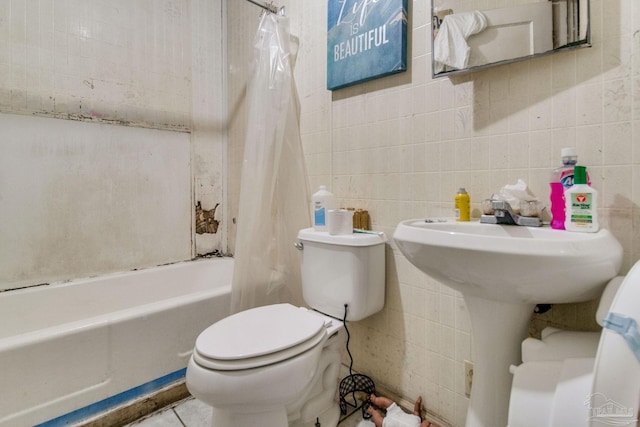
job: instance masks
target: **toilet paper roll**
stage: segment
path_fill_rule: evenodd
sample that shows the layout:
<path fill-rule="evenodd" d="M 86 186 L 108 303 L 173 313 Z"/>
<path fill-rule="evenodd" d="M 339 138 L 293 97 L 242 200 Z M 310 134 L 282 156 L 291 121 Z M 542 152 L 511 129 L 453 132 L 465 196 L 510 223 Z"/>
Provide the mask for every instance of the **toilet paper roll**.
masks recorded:
<path fill-rule="evenodd" d="M 342 209 L 334 209 L 328 211 L 328 217 L 327 222 L 328 230 L 329 234 L 334 235 L 353 234 L 353 211 Z"/>

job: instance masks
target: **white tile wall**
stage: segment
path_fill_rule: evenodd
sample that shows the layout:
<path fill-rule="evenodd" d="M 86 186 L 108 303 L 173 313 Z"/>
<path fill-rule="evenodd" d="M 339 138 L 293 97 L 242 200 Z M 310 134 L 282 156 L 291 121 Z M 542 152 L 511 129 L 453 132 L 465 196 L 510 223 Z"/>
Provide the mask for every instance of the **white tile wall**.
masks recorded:
<path fill-rule="evenodd" d="M 214 235 L 192 235 L 193 206 L 198 200 L 207 211 L 222 202 L 215 216 L 226 225 L 224 144 L 226 122 L 222 60 L 223 54 L 221 0 L 114 1 L 46 0 L 8 0 L 0 2 L 0 147 L 0 203 L 0 237 L 0 288 L 23 286 L 190 259 L 195 254 L 226 248 L 225 225 Z"/>
<path fill-rule="evenodd" d="M 7 0 L 0 3 L 0 76 L 0 111 L 39 114 L 63 118 L 72 117 L 97 120 L 106 119 L 159 128 L 190 129 L 191 71 L 191 36 L 190 17 L 186 0 L 174 0 L 162 2 L 143 0 L 132 2 L 120 0 L 106 2 L 74 0 L 56 1 Z"/>
<path fill-rule="evenodd" d="M 430 1 L 410 0 L 410 64 L 408 72 L 331 93 L 325 89 L 326 2 L 306 0 L 286 3 L 293 33 L 302 41 L 295 73 L 302 103 L 301 127 L 311 189 L 326 183 L 343 204 L 369 209 L 375 228 L 391 235 L 398 221 L 412 217 L 452 215 L 454 191 L 461 185 L 469 190 L 476 216 L 480 200 L 521 177 L 542 200 L 548 200 L 548 174 L 559 162 L 559 150 L 565 146 L 577 146 L 580 162 L 589 167 L 594 187 L 601 192 L 599 211 L 602 224 L 617 236 L 625 248 L 625 271 L 640 257 L 640 58 L 640 42 L 636 34 L 640 29 L 640 4 L 634 0 L 591 0 L 593 47 L 498 67 L 468 75 L 431 80 Z M 355 366 L 409 400 L 421 393 L 432 409 L 458 427 L 464 424 L 467 404 L 463 384 L 463 360 L 474 360 L 469 321 L 462 297 L 415 270 L 391 243 L 387 256 L 387 303 L 382 313 L 352 325 Z M 246 48 L 257 27 L 257 10 L 229 1 L 235 27 L 227 42 L 237 56 L 229 61 L 234 73 L 240 73 L 241 62 L 251 53 Z M 502 1 L 477 1 L 473 7 L 501 7 Z M 581 305 L 567 310 L 585 310 Z"/>

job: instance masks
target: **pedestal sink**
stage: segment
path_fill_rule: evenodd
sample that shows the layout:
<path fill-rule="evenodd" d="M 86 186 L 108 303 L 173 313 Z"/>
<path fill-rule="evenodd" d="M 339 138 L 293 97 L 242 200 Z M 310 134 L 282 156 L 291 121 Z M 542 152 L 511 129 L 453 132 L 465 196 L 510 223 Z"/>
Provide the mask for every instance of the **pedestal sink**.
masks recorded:
<path fill-rule="evenodd" d="M 534 306 L 539 303 L 562 303 L 586 301 L 598 297 L 607 281 L 618 274 L 622 260 L 622 247 L 608 230 L 603 229 L 596 233 L 575 233 L 542 227 L 526 227 L 507 225 L 482 224 L 478 222 L 457 222 L 452 219 L 415 219 L 401 222 L 395 230 L 394 239 L 398 247 L 411 263 L 427 274 L 462 294 L 470 316 L 475 357 L 473 385 L 467 416 L 466 427 L 503 427 L 507 425 L 508 403 L 512 377 L 508 369 L 510 365 L 521 363 L 520 344 L 527 335 L 528 326 Z"/>

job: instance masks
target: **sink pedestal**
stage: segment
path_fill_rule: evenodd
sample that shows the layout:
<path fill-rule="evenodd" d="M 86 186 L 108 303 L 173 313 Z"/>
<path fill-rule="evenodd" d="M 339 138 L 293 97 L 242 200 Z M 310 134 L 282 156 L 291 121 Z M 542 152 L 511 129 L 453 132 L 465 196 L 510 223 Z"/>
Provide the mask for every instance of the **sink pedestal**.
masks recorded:
<path fill-rule="evenodd" d="M 521 361 L 521 342 L 528 336 L 528 328 L 535 304 L 523 304 L 489 300 L 475 296 L 462 294 L 470 316 L 472 331 L 472 342 L 474 357 L 474 370 L 471 394 L 465 427 L 507 427 L 508 410 L 512 379 L 512 374 L 508 371 L 511 364 L 519 365 Z"/>

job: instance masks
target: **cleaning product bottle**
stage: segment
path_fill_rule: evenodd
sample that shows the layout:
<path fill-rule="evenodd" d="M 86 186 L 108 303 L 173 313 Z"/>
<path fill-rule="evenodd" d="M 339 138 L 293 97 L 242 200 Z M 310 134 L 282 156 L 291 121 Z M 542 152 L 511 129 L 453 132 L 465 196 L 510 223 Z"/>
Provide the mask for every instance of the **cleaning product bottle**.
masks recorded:
<path fill-rule="evenodd" d="M 561 182 L 551 181 L 550 184 L 550 194 L 551 208 L 552 220 L 550 224 L 551 228 L 561 230 L 565 230 L 565 211 L 566 205 L 564 192 L 564 188 Z"/>
<path fill-rule="evenodd" d="M 562 148 L 561 153 L 562 161 L 563 165 L 552 172 L 550 180 L 550 196 L 552 219 L 551 224 L 551 228 L 564 230 L 565 214 L 565 204 L 564 191 L 573 185 L 574 177 L 574 167 L 577 163 L 577 153 L 574 147 Z"/>
<path fill-rule="evenodd" d="M 333 208 L 333 202 L 334 198 L 333 194 L 328 191 L 327 190 L 325 185 L 320 185 L 318 191 L 312 195 L 313 228 L 317 231 L 327 231 L 327 223 L 328 211 Z"/>
<path fill-rule="evenodd" d="M 455 197 L 455 205 L 456 221 L 470 221 L 470 198 L 464 187 L 460 187 Z"/>
<path fill-rule="evenodd" d="M 554 170 L 551 177 L 551 182 L 561 182 L 565 190 L 573 185 L 574 177 L 574 168 L 578 160 L 576 148 L 572 147 L 562 148 L 561 151 L 562 165 Z"/>
<path fill-rule="evenodd" d="M 574 185 L 565 191 L 566 207 L 565 229 L 569 231 L 592 232 L 597 232 L 599 228 L 597 213 L 597 191 L 587 184 L 587 176 L 586 167 L 582 166 L 575 166 L 574 171 Z"/>

